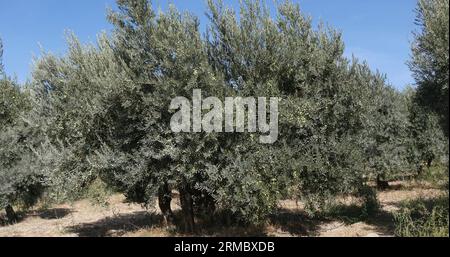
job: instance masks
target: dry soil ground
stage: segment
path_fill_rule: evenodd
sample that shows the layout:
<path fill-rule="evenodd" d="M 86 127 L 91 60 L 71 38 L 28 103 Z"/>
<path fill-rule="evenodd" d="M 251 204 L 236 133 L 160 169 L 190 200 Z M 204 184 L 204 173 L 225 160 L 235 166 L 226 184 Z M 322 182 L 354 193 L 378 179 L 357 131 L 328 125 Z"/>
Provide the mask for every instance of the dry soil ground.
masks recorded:
<path fill-rule="evenodd" d="M 61 237 L 106 236 L 126 236 L 130 237 L 143 236 L 161 237 L 166 236 L 184 236 L 174 228 L 170 229 L 163 226 L 162 218 L 156 207 L 147 210 L 138 205 L 125 203 L 123 196 L 115 195 L 109 199 L 109 207 L 94 206 L 88 201 L 80 201 L 73 204 L 60 205 L 43 211 L 37 209 L 24 214 L 22 220 L 17 224 L 0 226 L 0 237 Z M 378 196 L 382 207 L 379 213 L 374 217 L 361 221 L 352 216 L 355 200 L 348 198 L 342 200 L 341 216 L 332 218 L 313 219 L 304 213 L 302 204 L 294 201 L 280 201 L 280 211 L 271 218 L 270 225 L 254 228 L 231 228 L 215 227 L 204 229 L 200 234 L 206 236 L 281 236 L 285 237 L 298 236 L 345 237 L 366 237 L 393 236 L 393 213 L 399 208 L 399 204 L 403 201 L 421 198 L 429 199 L 438 197 L 444 193 L 428 184 L 397 182 L 392 184 L 392 189 L 384 192 L 380 192 Z M 179 209 L 179 203 L 174 201 L 173 210 Z"/>

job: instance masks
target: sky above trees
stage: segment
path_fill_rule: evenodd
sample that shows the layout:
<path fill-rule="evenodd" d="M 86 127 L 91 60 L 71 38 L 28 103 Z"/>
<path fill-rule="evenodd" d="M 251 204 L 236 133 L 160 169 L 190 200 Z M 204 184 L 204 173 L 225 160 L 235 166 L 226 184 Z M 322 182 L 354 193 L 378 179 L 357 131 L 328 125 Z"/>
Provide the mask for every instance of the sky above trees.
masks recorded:
<path fill-rule="evenodd" d="M 386 74 L 389 82 L 401 90 L 405 85 L 414 83 L 411 74 L 405 62 L 410 58 L 410 43 L 412 39 L 411 31 L 416 29 L 414 24 L 416 0 L 390 1 L 386 0 L 372 1 L 344 0 L 340 1 L 324 0 L 295 0 L 301 4 L 302 11 L 311 16 L 316 24 L 322 20 L 337 29 L 342 31 L 346 47 L 346 55 L 350 57 L 353 54 L 360 59 L 366 60 L 373 69 L 377 69 Z M 23 82 L 30 77 L 33 56 L 40 56 L 41 49 L 62 55 L 66 49 L 64 31 L 69 30 L 73 31 L 84 42 L 92 42 L 96 40 L 96 35 L 103 30 L 107 31 L 111 29 L 111 25 L 106 21 L 106 11 L 108 7 L 115 8 L 115 0 L 68 0 L 64 1 L 56 0 L 0 0 L 0 36 L 4 42 L 4 62 L 7 74 L 16 75 L 19 82 Z M 153 2 L 165 10 L 171 1 L 181 10 L 185 10 L 193 13 L 200 17 L 203 31 L 207 22 L 205 14 L 206 1 L 202 0 L 159 0 Z M 238 6 L 238 0 L 223 0 L 228 5 Z M 273 1 L 268 0 L 269 7 L 275 15 Z"/>

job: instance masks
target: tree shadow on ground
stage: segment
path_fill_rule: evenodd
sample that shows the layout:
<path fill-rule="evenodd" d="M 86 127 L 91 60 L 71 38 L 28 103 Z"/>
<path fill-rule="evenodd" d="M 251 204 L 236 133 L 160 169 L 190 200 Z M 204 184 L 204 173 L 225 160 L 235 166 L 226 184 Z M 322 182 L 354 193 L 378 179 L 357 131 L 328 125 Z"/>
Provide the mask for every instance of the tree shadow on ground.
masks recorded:
<path fill-rule="evenodd" d="M 260 227 L 226 226 L 215 223 L 210 223 L 200 219 L 196 220 L 197 224 L 196 225 L 197 230 L 194 234 L 184 233 L 183 229 L 184 227 L 181 211 L 174 212 L 175 218 L 174 224 L 171 226 L 166 226 L 164 223 L 164 218 L 161 214 L 151 213 L 144 211 L 140 211 L 129 214 L 112 216 L 95 222 L 76 225 L 68 228 L 67 232 L 76 234 L 81 237 L 100 237 L 123 236 L 129 233 L 137 232 L 142 230 L 146 231 L 142 236 L 153 236 L 152 231 L 153 229 L 165 231 L 168 235 L 175 236 L 190 236 L 194 235 L 209 236 L 265 236 L 265 235 Z"/>
<path fill-rule="evenodd" d="M 194 234 L 184 233 L 181 212 L 175 212 L 175 224 L 169 228 L 164 225 L 164 219 L 162 215 L 143 211 L 122 215 L 118 215 L 90 223 L 85 223 L 67 228 L 69 233 L 74 233 L 81 237 L 99 237 L 122 236 L 128 233 L 136 232 L 142 230 L 149 230 L 149 233 L 143 235 L 153 236 L 150 229 L 160 229 L 165 231 L 172 236 L 193 236 L 197 235 L 206 236 L 231 237 L 268 237 L 269 233 L 266 226 L 256 226 L 240 224 L 233 222 L 230 224 L 225 224 L 222 219 L 217 218 L 213 222 L 209 222 L 199 219 L 196 220 L 196 231 Z M 393 218 L 391 213 L 381 211 L 372 217 L 366 218 L 361 218 L 361 210 L 354 206 L 346 206 L 344 205 L 339 208 L 339 212 L 335 211 L 334 213 L 321 218 L 313 218 L 309 216 L 303 211 L 300 210 L 294 211 L 286 209 L 279 209 L 276 213 L 269 216 L 270 225 L 293 236 L 320 236 L 320 225 L 333 221 L 341 221 L 348 225 L 360 222 L 364 222 L 375 227 L 378 234 L 385 235 L 392 235 L 393 231 Z"/>
<path fill-rule="evenodd" d="M 198 226 L 195 234 L 193 235 L 202 236 L 226 237 L 267 237 L 267 234 L 263 226 L 235 225 L 210 225 L 206 226 Z M 181 231 L 179 234 L 183 234 Z"/>
<path fill-rule="evenodd" d="M 394 234 L 394 217 L 392 213 L 382 210 L 377 211 L 374 215 L 364 215 L 363 207 L 357 204 L 350 205 L 344 204 L 338 204 L 327 212 L 322 214 L 318 217 L 311 217 L 304 210 L 279 209 L 273 214 L 269 216 L 269 223 L 272 227 L 240 224 L 234 221 L 225 223 L 223 217 L 219 216 L 214 216 L 211 221 L 202 220 L 201 218 L 196 218 L 196 233 L 192 234 L 184 233 L 183 228 L 184 228 L 182 214 L 180 211 L 174 212 L 175 218 L 175 224 L 171 227 L 164 226 L 164 217 L 160 214 L 143 211 L 109 217 L 95 222 L 76 225 L 68 228 L 68 232 L 74 233 L 82 237 L 97 237 L 122 236 L 126 234 L 143 230 L 149 233 L 143 235 L 154 236 L 152 233 L 153 229 L 161 230 L 172 236 L 187 236 L 194 235 L 209 236 L 232 237 L 263 237 L 270 236 L 272 228 L 280 230 L 282 235 L 288 232 L 290 236 L 319 236 L 321 233 L 321 226 L 331 222 L 337 221 L 349 225 L 355 224 L 361 222 L 374 227 L 376 234 L 389 236 Z"/>
<path fill-rule="evenodd" d="M 273 226 L 291 234 L 295 236 L 314 236 L 318 235 L 320 226 L 324 220 L 311 218 L 306 212 L 299 210 L 294 211 L 286 209 L 279 209 L 277 212 L 269 217 L 270 222 Z"/>
<path fill-rule="evenodd" d="M 56 219 L 61 219 L 65 217 L 73 212 L 71 209 L 65 208 L 54 208 L 52 209 L 42 210 L 33 212 L 30 216 L 37 216 L 43 219 L 49 220 Z"/>
<path fill-rule="evenodd" d="M 0 227 L 4 227 L 14 225 L 19 223 L 23 221 L 25 217 L 23 213 L 16 213 L 17 217 L 17 220 L 14 222 L 10 222 L 6 216 L 5 214 L 1 213 L 0 216 Z"/>
<path fill-rule="evenodd" d="M 140 211 L 129 214 L 117 215 L 111 217 L 105 218 L 95 222 L 90 223 L 86 223 L 74 226 L 68 228 L 68 232 L 76 234 L 81 237 L 101 237 L 118 236 L 122 236 L 127 233 L 131 232 L 140 231 L 138 230 L 149 228 L 156 225 L 158 226 L 162 224 L 163 220 L 162 215 L 146 212 L 148 211 Z"/>
<path fill-rule="evenodd" d="M 185 233 L 184 228 L 184 222 L 183 215 L 181 211 L 174 212 L 175 218 L 175 224 L 169 232 L 172 236 L 201 236 L 224 237 L 263 237 L 267 236 L 265 231 L 264 226 L 250 225 L 239 222 L 228 213 L 226 212 L 219 212 L 212 214 L 212 216 L 201 217 L 197 216 L 195 219 L 196 225 L 194 233 Z"/>
<path fill-rule="evenodd" d="M 57 219 L 61 219 L 65 217 L 73 212 L 71 209 L 65 208 L 55 208 L 51 209 L 40 210 L 24 211 L 20 211 L 16 212 L 17 218 L 16 222 L 13 223 L 9 222 L 5 214 L 0 214 L 0 227 L 5 226 L 7 226 L 17 224 L 21 222 L 28 217 L 39 217 L 42 219 L 50 220 Z"/>
<path fill-rule="evenodd" d="M 394 215 L 391 213 L 382 209 L 381 208 L 374 213 L 370 214 L 367 214 L 362 206 L 357 204 L 346 205 L 344 204 L 335 205 L 331 210 L 324 214 L 326 219 L 332 221 L 338 221 L 342 222 L 347 225 L 357 224 L 355 223 L 363 222 L 374 227 L 377 234 L 384 235 L 393 235 L 395 227 L 394 226 Z"/>
<path fill-rule="evenodd" d="M 374 226 L 376 229 L 376 233 L 382 235 L 393 235 L 395 234 L 395 230 L 394 215 L 391 213 L 383 210 L 379 210 L 377 213 L 365 219 L 365 222 L 370 225 Z"/>

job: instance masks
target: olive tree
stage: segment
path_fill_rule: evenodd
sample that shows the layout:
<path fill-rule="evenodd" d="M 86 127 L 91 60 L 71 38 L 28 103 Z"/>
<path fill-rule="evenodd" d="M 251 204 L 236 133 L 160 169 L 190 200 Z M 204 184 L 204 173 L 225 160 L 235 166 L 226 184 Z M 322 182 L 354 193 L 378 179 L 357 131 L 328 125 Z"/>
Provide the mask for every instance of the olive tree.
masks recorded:
<path fill-rule="evenodd" d="M 52 175 L 52 185 L 71 198 L 98 178 L 125 195 L 129 201 L 151 206 L 157 198 L 162 212 L 168 222 L 174 219 L 170 206 L 173 189 L 179 192 L 185 231 L 195 231 L 195 217 L 210 217 L 217 212 L 223 212 L 242 222 L 255 224 L 264 222 L 267 216 L 275 211 L 279 200 L 295 194 L 305 200 L 310 211 L 320 211 L 330 199 L 340 195 L 352 194 L 362 198 L 368 207 L 374 207 L 375 197 L 367 182 L 368 177 L 393 170 L 389 165 L 402 161 L 402 134 L 404 130 L 404 106 L 398 93 L 386 85 L 382 76 L 373 72 L 365 65 L 344 57 L 344 46 L 340 33 L 323 25 L 314 28 L 310 19 L 302 15 L 299 6 L 287 1 L 277 6 L 277 17 L 272 17 L 261 1 L 243 1 L 238 15 L 219 1 L 208 1 L 210 25 L 205 36 L 201 35 L 198 18 L 188 13 L 181 13 L 172 7 L 166 12 L 156 12 L 148 0 L 117 0 L 118 10 L 109 12 L 108 18 L 114 27 L 111 36 L 101 35 L 96 45 L 83 45 L 73 36 L 69 36 L 69 52 L 60 58 L 47 53 L 37 62 L 33 75 L 34 117 L 41 117 L 34 122 L 43 132 L 49 151 L 41 155 L 45 172 Z M 261 144 L 254 133 L 174 133 L 169 125 L 176 110 L 170 108 L 173 99 L 180 96 L 191 100 L 194 89 L 202 89 L 202 97 L 276 97 L 280 99 L 278 140 L 272 145 Z"/>
<path fill-rule="evenodd" d="M 408 157 L 409 161 L 413 166 L 418 175 L 421 175 L 425 168 L 430 168 L 435 163 L 442 162 L 444 156 L 448 156 L 448 140 L 443 131 L 441 125 L 439 115 L 431 112 L 416 101 L 418 92 L 414 89 L 408 88 L 404 93 L 407 101 L 408 111 L 409 127 L 407 132 L 410 139 L 410 143 L 408 149 Z"/>
<path fill-rule="evenodd" d="M 438 113 L 446 135 L 448 138 L 449 110 L 449 14 L 449 0 L 420 0 L 417 9 L 417 17 L 416 22 L 420 29 L 419 31 L 414 33 L 415 39 L 412 46 L 412 59 L 409 63 L 418 87 L 416 99 L 419 104 L 429 110 Z"/>
<path fill-rule="evenodd" d="M 45 187 L 46 183 L 45 176 L 40 168 L 39 162 L 36 161 L 35 154 L 39 145 L 37 142 L 36 131 L 33 127 L 29 125 L 25 118 L 30 108 L 30 96 L 26 89 L 19 87 L 17 83 L 11 79 L 1 69 L 0 76 L 0 208 L 5 209 L 8 222 L 16 222 L 18 218 L 13 208 L 16 204 L 25 207 L 31 207 L 38 199 L 41 195 Z M 1 60 L 2 49 L 0 40 L 0 64 Z M 36 151 L 32 150 L 36 147 Z"/>
<path fill-rule="evenodd" d="M 173 113 L 169 108 L 172 99 L 178 96 L 190 97 L 193 89 L 202 89 L 204 94 L 218 96 L 223 94 L 224 89 L 209 68 L 206 52 L 201 39 L 196 18 L 172 9 L 166 14 L 156 15 L 148 1 L 118 1 L 120 12 L 110 12 L 109 17 L 115 28 L 112 38 L 101 37 L 97 47 L 81 45 L 73 36 L 70 40 L 68 55 L 60 58 L 48 54 L 38 62 L 33 75 L 36 95 L 40 95 L 39 108 L 45 121 L 43 127 L 51 143 L 62 151 L 56 151 L 55 159 L 59 165 L 54 166 L 53 173 L 58 174 L 59 188 L 64 189 L 67 196 L 75 195 L 98 176 L 116 190 L 124 193 L 128 200 L 146 205 L 153 204 L 155 194 L 159 196 L 159 203 L 164 215 L 170 221 L 172 214 L 170 209 L 171 189 L 176 188 L 180 193 L 187 231 L 192 231 L 194 226 L 194 205 L 208 198 L 199 188 L 198 184 L 204 179 L 206 166 L 218 163 L 219 156 L 216 136 L 204 134 L 175 134 L 170 129 L 170 120 Z"/>
<path fill-rule="evenodd" d="M 302 15 L 299 6 L 286 1 L 278 6 L 277 18 L 273 19 L 262 1 L 243 1 L 239 14 L 219 2 L 209 1 L 211 26 L 208 32 L 208 45 L 210 61 L 215 69 L 223 74 L 227 86 L 234 89 L 236 93 L 245 96 L 264 95 L 277 96 L 282 99 L 280 110 L 280 137 L 276 144 L 269 146 L 258 146 L 257 154 L 249 157 L 245 161 L 254 169 L 260 168 L 257 173 L 262 174 L 273 171 L 261 185 L 265 193 L 269 192 L 270 200 L 259 206 L 267 206 L 265 214 L 270 213 L 280 197 L 286 197 L 286 189 L 295 186 L 301 197 L 305 199 L 312 210 L 322 209 L 328 198 L 343 194 L 356 194 L 372 201 L 373 197 L 365 184 L 365 178 L 371 172 L 364 164 L 371 153 L 363 151 L 372 109 L 377 109 L 380 104 L 370 100 L 378 93 L 375 87 L 388 90 L 384 80 L 378 79 L 376 74 L 356 60 L 348 60 L 343 56 L 344 48 L 340 33 L 321 24 L 315 31 L 312 25 L 311 19 Z M 259 158 L 260 152 L 268 154 L 269 158 Z M 236 145 L 243 145 L 242 141 L 236 141 Z M 255 158 L 257 165 L 250 161 Z M 276 181 L 275 186 L 269 181 Z M 273 159 L 274 154 L 279 156 Z"/>

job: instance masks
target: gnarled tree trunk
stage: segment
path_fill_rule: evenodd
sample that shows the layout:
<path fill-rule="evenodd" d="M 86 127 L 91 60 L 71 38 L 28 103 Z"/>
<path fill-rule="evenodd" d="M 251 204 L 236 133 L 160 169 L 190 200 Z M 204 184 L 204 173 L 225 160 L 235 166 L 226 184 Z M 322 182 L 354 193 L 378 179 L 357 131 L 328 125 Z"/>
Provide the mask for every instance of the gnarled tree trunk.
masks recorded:
<path fill-rule="evenodd" d="M 427 164 L 427 168 L 431 168 L 432 165 L 434 160 L 434 157 L 430 157 L 429 159 L 428 157 Z"/>
<path fill-rule="evenodd" d="M 18 220 L 17 214 L 15 212 L 12 206 L 11 205 L 7 205 L 5 209 L 6 213 L 6 217 L 7 217 L 9 223 L 16 223 Z"/>
<path fill-rule="evenodd" d="M 424 169 L 423 165 L 421 163 L 418 167 L 417 171 L 417 175 L 418 177 L 422 176 Z"/>
<path fill-rule="evenodd" d="M 188 233 L 194 233 L 195 231 L 194 211 L 193 200 L 190 187 L 185 181 L 180 187 L 179 189 L 180 193 L 180 201 L 183 215 L 185 232 Z"/>
<path fill-rule="evenodd" d="M 382 175 L 377 175 L 377 188 L 380 190 L 385 190 L 389 189 L 389 182 L 384 180 Z"/>
<path fill-rule="evenodd" d="M 158 200 L 160 209 L 164 217 L 165 226 L 169 226 L 173 224 L 174 217 L 171 209 L 172 193 L 168 184 L 166 182 L 164 185 L 160 187 L 158 194 Z"/>

